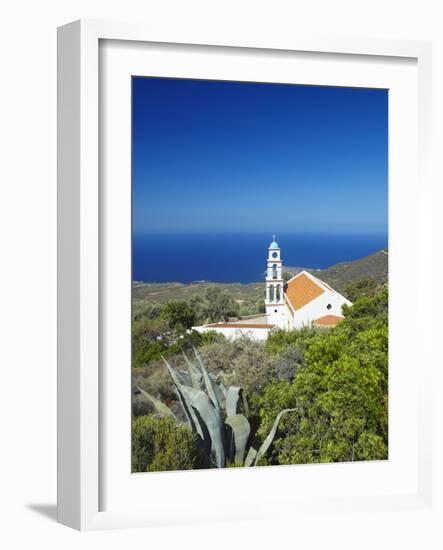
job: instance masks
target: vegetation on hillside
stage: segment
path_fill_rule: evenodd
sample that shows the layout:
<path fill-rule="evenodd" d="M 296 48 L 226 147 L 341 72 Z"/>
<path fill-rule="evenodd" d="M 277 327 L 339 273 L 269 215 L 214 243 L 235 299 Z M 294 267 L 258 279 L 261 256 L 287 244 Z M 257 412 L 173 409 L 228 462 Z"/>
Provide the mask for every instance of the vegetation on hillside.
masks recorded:
<path fill-rule="evenodd" d="M 209 466 L 207 459 L 199 445 L 198 438 L 187 428 L 177 423 L 172 417 L 141 416 L 133 418 L 132 429 L 132 472 L 163 471 L 184 470 L 205 468 Z"/>
<path fill-rule="evenodd" d="M 388 278 L 388 250 L 384 249 L 360 259 L 348 262 L 342 262 L 326 269 L 306 269 L 311 273 L 333 287 L 337 291 L 346 294 L 346 289 L 349 284 L 356 283 L 363 280 L 368 281 L 372 281 L 376 286 L 381 287 L 387 286 Z M 285 267 L 292 276 L 304 268 L 297 268 Z M 346 296 L 351 300 L 351 296 Z"/>
<path fill-rule="evenodd" d="M 132 346 L 133 368 L 137 369 L 147 365 L 154 360 L 158 360 L 163 356 L 167 357 L 200 345 L 207 341 L 213 341 L 214 335 L 202 335 L 195 331 L 189 331 L 193 326 L 233 318 L 238 318 L 240 314 L 239 304 L 230 296 L 229 292 L 215 287 L 208 287 L 203 297 L 193 296 L 188 300 L 171 300 L 164 304 L 141 300 L 134 301 L 133 306 L 132 335 Z"/>
<path fill-rule="evenodd" d="M 388 385 L 388 361 L 387 292 L 383 291 L 375 297 L 358 299 L 352 308 L 345 308 L 346 320 L 332 330 L 302 335 L 299 343 L 304 349 L 304 363 L 298 370 L 292 382 L 281 381 L 270 383 L 262 393 L 254 395 L 254 404 L 260 420 L 259 434 L 264 435 L 272 420 L 273 414 L 280 408 L 295 407 L 296 412 L 283 420 L 279 435 L 276 439 L 271 463 L 284 464 L 387 459 L 388 425 L 387 413 Z M 273 347 L 273 335 L 267 345 Z"/>
<path fill-rule="evenodd" d="M 188 431 L 198 437 L 194 444 L 205 454 L 207 464 L 215 468 L 256 466 L 271 446 L 282 417 L 288 413 L 295 412 L 295 409 L 284 409 L 278 412 L 268 432 L 260 446 L 256 449 L 252 444 L 254 438 L 248 417 L 249 408 L 244 391 L 238 386 L 226 386 L 221 382 L 217 382 L 216 377 L 208 372 L 199 353 L 194 348 L 194 356 L 190 358 L 184 354 L 186 369 L 174 369 L 165 359 L 164 362 L 174 387 Z M 139 388 L 140 393 L 153 405 L 157 414 L 163 419 L 174 419 L 179 427 L 180 421 L 171 407 Z M 172 457 L 177 458 L 182 453 L 172 451 Z M 153 462 L 148 461 L 147 468 L 152 468 Z M 180 445 L 181 441 L 170 444 Z M 149 417 L 145 417 L 149 426 Z M 159 452 L 167 453 L 163 448 Z M 200 456 L 195 452 L 190 455 Z M 164 458 L 162 464 L 168 463 Z M 191 442 L 190 437 L 185 443 Z"/>
<path fill-rule="evenodd" d="M 354 302 L 353 306 L 344 308 L 345 321 L 333 329 L 307 329 L 291 332 L 274 330 L 265 344 L 244 338 L 232 342 L 215 333 L 200 334 L 187 330 L 195 323 L 208 322 L 212 315 L 240 316 L 240 304 L 219 290 L 203 297 L 160 304 L 143 300 L 133 302 L 133 471 L 145 471 L 204 468 L 212 466 L 202 449 L 202 438 L 184 425 L 186 418 L 177 396 L 177 389 L 162 359 L 166 358 L 172 370 L 182 373 L 188 368 L 183 352 L 189 357 L 196 349 L 212 380 L 223 387 L 235 386 L 242 388 L 249 404 L 248 417 L 250 428 L 247 445 L 259 449 L 269 433 L 280 411 L 291 408 L 295 411 L 282 417 L 266 454 L 259 458 L 258 463 L 271 465 L 305 463 L 387 459 L 388 453 L 388 295 L 384 284 L 375 284 L 369 279 L 354 282 L 347 288 Z M 174 416 L 163 417 L 155 407 L 155 399 L 166 405 Z M 148 392 L 152 399 L 147 399 L 143 392 Z"/>

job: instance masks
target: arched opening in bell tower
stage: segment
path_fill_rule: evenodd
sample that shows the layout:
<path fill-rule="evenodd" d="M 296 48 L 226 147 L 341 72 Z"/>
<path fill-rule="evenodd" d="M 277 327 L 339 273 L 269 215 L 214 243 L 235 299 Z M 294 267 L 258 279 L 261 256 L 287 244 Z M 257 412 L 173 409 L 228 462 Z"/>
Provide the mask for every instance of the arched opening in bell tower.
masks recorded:
<path fill-rule="evenodd" d="M 269 299 L 271 303 L 272 301 L 273 303 L 275 294 L 274 285 L 270 285 L 269 290 Z"/>

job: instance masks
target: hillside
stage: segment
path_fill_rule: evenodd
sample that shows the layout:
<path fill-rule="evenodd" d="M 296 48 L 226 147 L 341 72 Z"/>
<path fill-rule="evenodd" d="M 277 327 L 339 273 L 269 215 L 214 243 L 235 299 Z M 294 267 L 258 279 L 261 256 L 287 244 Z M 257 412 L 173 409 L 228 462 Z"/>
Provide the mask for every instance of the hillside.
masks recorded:
<path fill-rule="evenodd" d="M 236 300 L 255 300 L 263 294 L 263 283 L 252 283 L 248 284 L 234 283 L 214 283 L 206 282 L 185 284 L 179 283 L 155 283 L 133 282 L 133 300 L 148 300 L 163 304 L 171 300 L 185 300 L 190 299 L 195 296 L 202 296 L 208 287 L 216 286 L 224 290 L 228 290 L 232 297 Z"/>
<path fill-rule="evenodd" d="M 340 263 L 326 269 L 313 269 L 286 267 L 285 270 L 295 274 L 304 269 L 327 283 L 339 292 L 343 291 L 344 287 L 349 283 L 358 281 L 365 278 L 370 278 L 381 284 L 387 284 L 388 278 L 388 250 L 380 250 L 380 251 L 355 261 Z"/>
<path fill-rule="evenodd" d="M 263 296 L 264 287 L 262 282 L 246 284 L 236 283 L 214 283 L 206 282 L 186 284 L 178 283 L 155 283 L 133 282 L 133 301 L 151 301 L 163 304 L 173 299 L 186 300 L 198 295 L 204 295 L 206 289 L 211 286 L 216 286 L 224 290 L 228 290 L 236 301 L 250 300 L 254 301 Z M 386 284 L 388 277 L 388 250 L 381 250 L 371 255 L 354 261 L 340 263 L 326 269 L 313 269 L 297 267 L 285 267 L 284 271 L 296 274 L 304 269 L 327 283 L 339 292 L 343 291 L 344 287 L 350 282 L 355 282 L 365 278 L 371 278 L 381 284 Z"/>

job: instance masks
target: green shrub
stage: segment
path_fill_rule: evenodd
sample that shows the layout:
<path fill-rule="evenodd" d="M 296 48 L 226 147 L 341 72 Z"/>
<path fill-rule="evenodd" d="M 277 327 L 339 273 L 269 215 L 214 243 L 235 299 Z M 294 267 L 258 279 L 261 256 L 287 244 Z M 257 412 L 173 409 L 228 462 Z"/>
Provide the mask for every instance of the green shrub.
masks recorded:
<path fill-rule="evenodd" d="M 343 289 L 343 293 L 349 300 L 353 302 L 363 297 L 373 297 L 379 293 L 383 286 L 380 282 L 372 278 L 368 277 L 369 278 L 364 278 L 357 281 L 348 283 Z"/>
<path fill-rule="evenodd" d="M 304 340 L 304 364 L 297 370 L 293 383 L 283 382 L 269 384 L 253 402 L 254 410 L 258 412 L 260 420 L 259 436 L 265 436 L 277 411 L 283 408 L 295 408 L 296 412 L 282 420 L 274 444 L 273 452 L 270 456 L 274 464 L 285 464 L 386 459 L 388 439 L 388 351 L 387 292 L 383 292 L 373 298 L 363 297 L 346 310 L 346 319 L 334 329 L 327 332 L 319 332 Z M 271 345 L 278 348 L 288 339 L 277 333 Z"/>
<path fill-rule="evenodd" d="M 234 340 L 225 340 L 201 346 L 200 351 L 207 370 L 218 377 L 227 385 L 234 385 L 242 387 L 249 395 L 254 392 L 261 391 L 264 386 L 272 381 L 276 380 L 277 374 L 277 369 L 272 357 L 266 350 L 265 344 L 250 339 L 245 336 Z"/>
<path fill-rule="evenodd" d="M 239 316 L 239 305 L 232 297 L 229 291 L 223 290 L 215 286 L 206 288 L 205 297 L 205 312 L 209 322 L 214 322 L 227 321 L 231 318 Z"/>
<path fill-rule="evenodd" d="M 303 352 L 306 348 L 311 340 L 317 335 L 318 331 L 310 328 L 304 328 L 294 331 L 288 331 L 280 329 L 273 329 L 268 336 L 266 343 L 266 350 L 272 355 L 278 354 L 284 352 L 290 347 L 297 347 Z"/>
<path fill-rule="evenodd" d="M 196 317 L 196 312 L 190 304 L 183 300 L 172 300 L 165 305 L 161 313 L 161 316 L 168 321 L 169 326 L 173 329 L 183 332 L 183 331 L 191 328 L 195 325 Z"/>
<path fill-rule="evenodd" d="M 188 470 L 208 467 L 204 455 L 198 445 L 198 439 L 188 428 L 178 425 L 174 419 L 165 417 L 159 418 L 152 416 L 143 416 L 132 419 L 132 472 Z"/>

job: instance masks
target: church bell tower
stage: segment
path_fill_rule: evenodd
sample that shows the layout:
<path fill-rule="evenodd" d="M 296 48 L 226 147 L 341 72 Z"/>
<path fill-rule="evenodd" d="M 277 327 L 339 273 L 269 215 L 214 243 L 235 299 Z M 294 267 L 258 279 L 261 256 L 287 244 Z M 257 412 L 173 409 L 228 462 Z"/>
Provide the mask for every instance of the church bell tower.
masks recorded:
<path fill-rule="evenodd" d="M 266 313 L 268 317 L 268 323 L 276 325 L 282 328 L 285 328 L 285 315 L 284 292 L 284 281 L 282 275 L 282 264 L 280 247 L 276 241 L 275 235 L 273 235 L 273 240 L 269 246 L 268 251 L 266 279 L 266 294 L 265 299 Z"/>

